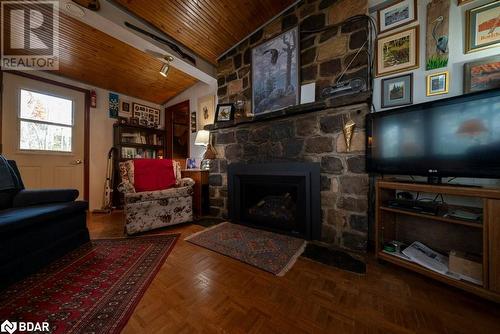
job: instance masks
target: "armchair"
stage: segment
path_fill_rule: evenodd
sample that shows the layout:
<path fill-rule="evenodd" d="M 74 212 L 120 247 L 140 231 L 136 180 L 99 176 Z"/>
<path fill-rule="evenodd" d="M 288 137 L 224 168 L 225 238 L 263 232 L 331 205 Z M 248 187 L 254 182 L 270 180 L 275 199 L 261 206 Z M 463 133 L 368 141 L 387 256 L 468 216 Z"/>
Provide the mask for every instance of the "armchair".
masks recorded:
<path fill-rule="evenodd" d="M 194 181 L 189 178 L 181 178 L 180 165 L 177 161 L 172 161 L 176 183 L 174 187 L 162 190 L 137 192 L 134 183 L 134 160 L 130 160 L 119 163 L 121 182 L 117 189 L 124 194 L 125 230 L 129 235 L 147 231 L 154 229 L 192 221 L 193 219 L 192 201 Z"/>

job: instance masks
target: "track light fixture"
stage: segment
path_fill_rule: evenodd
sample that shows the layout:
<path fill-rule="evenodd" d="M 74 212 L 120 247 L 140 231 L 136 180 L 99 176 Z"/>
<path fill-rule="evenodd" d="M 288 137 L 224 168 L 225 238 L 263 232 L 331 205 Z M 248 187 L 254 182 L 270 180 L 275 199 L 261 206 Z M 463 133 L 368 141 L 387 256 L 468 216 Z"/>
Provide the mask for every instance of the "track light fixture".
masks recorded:
<path fill-rule="evenodd" d="M 172 62 L 174 60 L 172 56 L 165 56 L 164 59 L 165 63 L 163 64 L 161 68 L 160 73 L 162 76 L 167 77 L 170 70 L 170 62 Z"/>

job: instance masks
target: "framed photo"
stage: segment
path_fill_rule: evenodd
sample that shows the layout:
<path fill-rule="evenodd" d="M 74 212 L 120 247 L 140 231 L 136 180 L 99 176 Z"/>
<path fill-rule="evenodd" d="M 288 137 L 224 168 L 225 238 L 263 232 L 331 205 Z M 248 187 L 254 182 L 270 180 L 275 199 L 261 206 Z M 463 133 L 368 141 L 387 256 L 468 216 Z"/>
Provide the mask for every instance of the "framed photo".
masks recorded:
<path fill-rule="evenodd" d="M 295 27 L 271 39 L 262 43 L 251 50 L 252 62 L 252 109 L 254 114 L 257 115 L 270 112 L 299 104 L 300 99 L 299 72 L 300 61 L 299 60 L 299 36 L 298 27 Z"/>
<path fill-rule="evenodd" d="M 475 0 L 457 0 L 457 5 L 460 6 L 473 1 Z"/>
<path fill-rule="evenodd" d="M 159 127 L 160 123 L 160 111 L 159 109 L 136 103 L 133 103 L 132 108 L 132 116 L 139 118 L 139 124 L 144 126 L 151 127 Z"/>
<path fill-rule="evenodd" d="M 217 107 L 215 119 L 216 122 L 224 122 L 228 121 L 233 120 L 234 116 L 234 108 L 235 110 L 234 104 L 230 103 L 226 103 L 228 104 L 218 104 Z"/>
<path fill-rule="evenodd" d="M 114 93 L 109 93 L 109 117 L 117 119 L 119 116 L 119 95 Z"/>
<path fill-rule="evenodd" d="M 413 102 L 413 74 L 412 73 L 394 77 L 381 80 L 381 107 L 384 108 L 394 107 L 412 104 Z"/>
<path fill-rule="evenodd" d="M 121 101 L 120 102 L 120 114 L 119 112 L 120 117 L 124 117 L 128 118 L 132 116 L 132 114 L 129 102 Z"/>
<path fill-rule="evenodd" d="M 379 28 L 379 33 L 381 33 L 406 25 L 417 20 L 417 0 L 401 0 L 397 2 L 389 5 L 377 11 L 378 24 Z"/>
<path fill-rule="evenodd" d="M 449 71 L 442 71 L 444 72 L 434 73 L 427 75 L 427 84 L 426 95 L 431 96 L 445 94 L 449 92 Z"/>
<path fill-rule="evenodd" d="M 500 56 L 495 56 L 464 64 L 464 93 L 475 92 L 500 87 Z"/>
<path fill-rule="evenodd" d="M 500 0 L 498 0 L 487 4 L 471 9 L 466 12 L 466 48 L 465 52 L 468 53 L 500 45 Z"/>
<path fill-rule="evenodd" d="M 194 112 L 191 112 L 191 133 L 196 133 L 197 131 L 197 115 L 196 111 L 192 111 Z"/>
<path fill-rule="evenodd" d="M 377 56 L 376 67 L 377 76 L 381 76 L 411 70 L 419 67 L 419 51 L 418 47 L 419 43 L 419 33 L 418 26 L 383 37 L 377 39 L 376 46 L 376 52 Z"/>
<path fill-rule="evenodd" d="M 199 167 L 199 164 L 196 158 L 187 158 L 186 161 L 186 169 L 195 169 Z"/>
<path fill-rule="evenodd" d="M 209 125 L 214 123 L 215 115 L 215 95 L 210 95 L 208 96 L 202 97 L 198 99 L 198 107 L 199 115 L 198 120 L 200 129 L 204 129 L 205 125 Z"/>

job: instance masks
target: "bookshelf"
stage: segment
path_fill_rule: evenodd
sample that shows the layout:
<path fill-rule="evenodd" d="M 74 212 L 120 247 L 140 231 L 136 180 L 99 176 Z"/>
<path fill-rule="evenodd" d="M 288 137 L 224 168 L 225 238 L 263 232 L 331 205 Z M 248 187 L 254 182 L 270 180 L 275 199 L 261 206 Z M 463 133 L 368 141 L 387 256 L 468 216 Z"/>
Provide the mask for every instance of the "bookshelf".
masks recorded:
<path fill-rule="evenodd" d="M 400 266 L 444 283 L 494 301 L 500 302 L 500 189 L 494 189 L 456 186 L 452 185 L 435 185 L 378 180 L 376 187 L 376 226 L 375 230 L 376 254 L 378 259 Z M 384 243 L 396 240 L 408 245 L 415 241 L 419 241 L 438 252 L 447 256 L 451 250 L 460 251 L 478 255 L 481 260 L 482 270 L 482 284 L 475 284 L 468 281 L 458 280 L 425 268 L 415 263 L 387 252 L 383 248 Z M 443 207 L 439 214 L 433 215 L 391 207 L 390 202 L 400 191 L 449 196 L 456 198 L 473 199 L 480 203 L 480 207 L 459 206 L 443 203 Z M 483 217 L 477 221 L 470 221 L 449 217 L 446 213 L 459 208 L 471 211 L 476 210 Z"/>
<path fill-rule="evenodd" d="M 141 126 L 126 124 L 114 124 L 113 133 L 114 146 L 115 150 L 114 155 L 114 198 L 113 202 L 116 207 L 123 207 L 123 200 L 122 196 L 117 189 L 120 179 L 119 168 L 118 164 L 123 161 L 137 158 L 160 159 L 167 156 L 166 133 L 164 129 L 149 128 Z"/>

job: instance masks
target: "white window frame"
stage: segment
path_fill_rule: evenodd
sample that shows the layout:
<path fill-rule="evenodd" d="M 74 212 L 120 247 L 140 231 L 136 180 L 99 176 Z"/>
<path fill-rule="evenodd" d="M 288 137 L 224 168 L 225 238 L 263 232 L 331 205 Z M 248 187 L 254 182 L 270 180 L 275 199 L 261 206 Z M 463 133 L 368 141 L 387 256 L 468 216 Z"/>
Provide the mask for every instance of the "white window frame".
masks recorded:
<path fill-rule="evenodd" d="M 41 154 L 48 155 L 46 154 L 57 155 L 74 155 L 75 140 L 74 136 L 75 118 L 75 100 L 67 96 L 55 94 L 46 91 L 34 89 L 30 87 L 20 87 L 18 90 L 17 120 L 17 146 L 18 152 L 22 153 L 33 154 Z M 43 121 L 30 119 L 21 117 L 21 91 L 26 91 L 30 92 L 58 98 L 68 100 L 72 102 L 71 119 L 71 125 L 66 124 L 47 121 Z M 22 121 L 40 124 L 54 125 L 64 127 L 71 128 L 71 151 L 46 150 L 28 149 L 21 149 L 21 123 Z"/>

